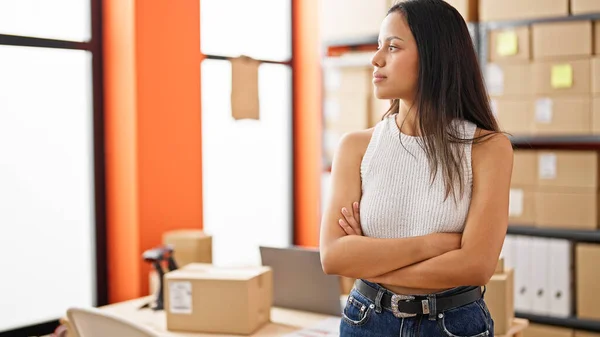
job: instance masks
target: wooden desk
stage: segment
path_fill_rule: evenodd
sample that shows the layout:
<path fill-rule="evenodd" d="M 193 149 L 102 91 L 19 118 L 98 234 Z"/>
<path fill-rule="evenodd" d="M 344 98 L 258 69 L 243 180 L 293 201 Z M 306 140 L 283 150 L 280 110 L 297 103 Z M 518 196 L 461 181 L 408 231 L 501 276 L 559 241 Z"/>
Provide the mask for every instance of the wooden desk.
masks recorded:
<path fill-rule="evenodd" d="M 170 331 L 166 330 L 166 316 L 164 311 L 153 311 L 150 309 L 145 309 L 139 310 L 140 307 L 152 299 L 152 297 L 145 297 L 100 307 L 103 310 L 118 315 L 123 318 L 144 326 L 148 327 L 156 332 L 161 336 L 168 337 L 207 337 L 211 336 L 226 337 L 240 337 L 240 335 L 216 334 L 197 333 Z M 271 337 L 280 336 L 305 328 L 314 326 L 327 319 L 339 317 L 281 308 L 273 307 L 271 311 L 271 322 L 265 325 L 251 336 L 256 337 Z M 520 337 L 529 324 L 528 320 L 524 319 L 515 318 L 512 326 L 508 333 L 504 335 L 496 335 L 496 337 Z M 68 337 L 78 337 L 72 333 L 70 328 Z M 63 322 L 68 323 L 64 318 Z"/>
<path fill-rule="evenodd" d="M 164 311 L 154 311 L 150 309 L 146 309 L 138 310 L 141 306 L 151 300 L 152 297 L 145 297 L 101 307 L 101 309 L 138 324 L 143 325 L 157 332 L 160 336 L 169 337 L 206 337 L 210 336 L 229 337 L 240 337 L 240 335 L 216 334 L 197 333 L 173 331 L 166 330 L 166 316 Z M 303 328 L 313 326 L 326 319 L 335 317 L 331 316 L 287 309 L 281 308 L 273 307 L 271 311 L 271 323 L 266 324 L 251 336 L 256 337 L 270 337 L 281 336 Z M 68 337 L 77 337 L 70 328 Z M 63 322 L 68 324 L 64 318 Z"/>

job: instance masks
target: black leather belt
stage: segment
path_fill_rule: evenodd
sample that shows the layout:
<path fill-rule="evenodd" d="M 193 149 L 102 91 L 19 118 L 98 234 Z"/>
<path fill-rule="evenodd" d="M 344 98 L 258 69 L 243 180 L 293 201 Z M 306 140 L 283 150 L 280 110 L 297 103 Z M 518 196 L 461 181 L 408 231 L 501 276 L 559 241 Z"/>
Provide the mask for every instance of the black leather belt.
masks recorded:
<path fill-rule="evenodd" d="M 418 315 L 429 315 L 443 312 L 450 309 L 466 305 L 476 301 L 482 298 L 482 291 L 480 287 L 476 287 L 468 291 L 442 297 L 422 295 L 416 295 L 412 296 L 406 295 L 398 295 L 386 290 L 381 298 L 380 303 L 381 307 L 385 308 L 392 311 L 396 317 L 412 317 Z M 375 303 L 377 303 L 377 298 L 379 291 L 358 278 L 354 286 L 357 291 Z"/>

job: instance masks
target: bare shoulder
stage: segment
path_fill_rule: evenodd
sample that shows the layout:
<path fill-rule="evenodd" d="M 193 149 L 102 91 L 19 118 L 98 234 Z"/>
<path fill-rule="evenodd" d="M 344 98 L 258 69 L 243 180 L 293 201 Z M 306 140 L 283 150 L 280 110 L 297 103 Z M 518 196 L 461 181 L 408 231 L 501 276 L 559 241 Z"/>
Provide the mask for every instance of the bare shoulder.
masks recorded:
<path fill-rule="evenodd" d="M 475 134 L 475 138 L 481 137 L 481 139 L 473 144 L 472 151 L 472 157 L 473 165 L 482 166 L 486 168 L 496 165 L 512 169 L 513 155 L 513 147 L 509 138 L 504 134 L 478 128 Z"/>
<path fill-rule="evenodd" d="M 346 156 L 356 158 L 362 158 L 367 148 L 373 134 L 374 128 L 362 130 L 345 133 L 341 138 L 336 152 L 336 156 Z"/>

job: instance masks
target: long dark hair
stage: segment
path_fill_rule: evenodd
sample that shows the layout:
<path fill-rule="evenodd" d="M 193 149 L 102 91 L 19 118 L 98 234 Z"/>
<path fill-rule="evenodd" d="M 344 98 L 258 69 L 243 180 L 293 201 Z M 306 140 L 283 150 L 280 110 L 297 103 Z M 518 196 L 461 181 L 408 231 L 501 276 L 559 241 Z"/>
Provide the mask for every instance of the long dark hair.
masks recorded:
<path fill-rule="evenodd" d="M 425 135 L 422 144 L 430 164 L 432 181 L 436 176 L 439 167 L 442 171 L 446 190 L 446 199 L 451 192 L 456 199 L 456 185 L 459 185 L 460 196 L 464 194 L 465 176 L 463 161 L 465 160 L 464 147 L 457 145 L 481 141 L 500 131 L 491 109 L 486 88 L 470 33 L 464 20 L 457 10 L 443 0 L 404 0 L 389 8 L 388 14 L 398 13 L 404 17 L 416 41 L 418 50 L 419 70 L 417 89 L 414 104 L 418 109 L 417 118 L 421 135 Z M 490 135 L 464 139 L 459 129 L 463 123 L 452 123 L 457 120 L 469 120 L 481 129 L 492 131 Z M 399 112 L 399 100 L 394 98 L 390 108 L 383 117 L 384 119 Z"/>

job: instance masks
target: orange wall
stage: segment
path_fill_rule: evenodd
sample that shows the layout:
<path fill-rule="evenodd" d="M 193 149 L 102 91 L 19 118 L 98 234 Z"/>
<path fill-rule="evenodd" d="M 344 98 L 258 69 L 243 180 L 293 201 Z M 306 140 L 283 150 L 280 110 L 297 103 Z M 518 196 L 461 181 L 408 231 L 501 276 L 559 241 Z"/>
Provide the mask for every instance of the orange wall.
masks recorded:
<path fill-rule="evenodd" d="M 148 292 L 148 265 L 141 260 L 142 252 L 161 243 L 162 232 L 178 228 L 202 228 L 202 187 L 200 87 L 200 59 L 199 2 L 195 0 L 164 1 L 156 0 L 104 0 L 103 4 L 104 16 L 103 40 L 104 44 L 107 211 L 109 301 L 114 302 L 142 296 Z"/>
<path fill-rule="evenodd" d="M 293 45 L 294 54 L 293 59 L 294 90 L 294 161 L 295 175 L 294 179 L 295 191 L 294 195 L 295 203 L 295 221 L 294 238 L 297 245 L 314 247 L 318 245 L 320 218 L 320 205 L 321 155 L 321 132 L 322 128 L 321 115 L 321 88 L 320 57 L 318 27 L 318 1 L 294 0 L 292 9 L 294 14 Z"/>
<path fill-rule="evenodd" d="M 103 0 L 103 40 L 104 44 L 106 159 L 109 302 L 116 302 L 148 294 L 148 265 L 142 262 L 141 255 L 143 251 L 161 243 L 162 232 L 177 228 L 202 228 L 202 189 L 200 71 L 200 12 L 198 0 L 163 1 L 157 0 Z M 318 1 L 293 0 L 294 18 L 294 92 L 295 228 L 295 243 L 304 246 L 318 246 L 321 153 L 321 93 L 318 29 L 315 25 Z"/>

